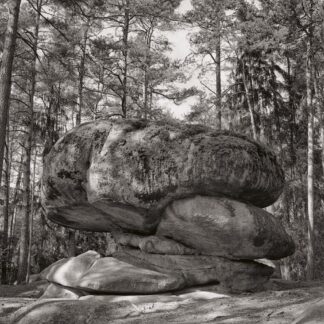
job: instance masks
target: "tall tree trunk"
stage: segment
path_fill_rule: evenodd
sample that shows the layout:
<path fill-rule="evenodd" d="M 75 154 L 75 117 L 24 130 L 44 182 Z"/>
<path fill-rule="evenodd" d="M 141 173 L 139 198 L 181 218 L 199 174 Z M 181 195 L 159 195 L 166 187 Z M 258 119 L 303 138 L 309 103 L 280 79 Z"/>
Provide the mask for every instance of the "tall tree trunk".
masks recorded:
<path fill-rule="evenodd" d="M 319 90 L 318 83 L 315 76 L 314 77 L 314 81 L 315 95 L 317 98 L 321 97 L 321 103 L 323 103 L 318 106 L 319 126 L 319 136 L 320 134 L 319 142 L 321 150 L 321 155 L 322 173 L 322 178 L 323 176 L 322 182 L 324 179 L 324 109 L 323 105 L 324 99 L 324 93 L 323 89 Z"/>
<path fill-rule="evenodd" d="M 144 119 L 148 119 L 149 111 L 149 88 L 150 80 L 149 73 L 151 62 L 150 55 L 153 31 L 153 27 L 152 27 L 147 31 L 146 40 L 146 51 L 144 63 L 144 74 L 143 95 L 143 101 L 144 115 Z"/>
<path fill-rule="evenodd" d="M 314 111 L 312 93 L 312 88 L 313 84 L 312 79 L 312 42 L 310 34 L 307 41 L 306 66 L 306 101 L 308 116 L 308 146 L 307 163 L 308 167 L 307 178 L 307 200 L 308 222 L 308 235 L 307 256 L 307 260 L 306 277 L 308 281 L 314 279 L 314 158 L 313 160 L 314 152 Z"/>
<path fill-rule="evenodd" d="M 5 36 L 5 41 L 3 49 L 1 66 L 0 71 L 0 170 L 3 170 L 3 165 L 4 151 L 6 136 L 7 123 L 8 119 L 9 103 L 11 89 L 11 85 L 12 69 L 16 44 L 17 31 L 18 25 L 19 12 L 20 8 L 21 0 L 12 0 L 7 2 L 8 6 L 9 14 L 6 33 Z M 0 184 L 2 177 L 2 172 L 0 172 Z"/>
<path fill-rule="evenodd" d="M 20 239 L 19 244 L 19 253 L 18 266 L 17 283 L 23 283 L 26 281 L 28 258 L 29 238 L 31 202 L 30 199 L 31 192 L 30 191 L 30 173 L 31 154 L 33 139 L 33 114 L 34 113 L 30 112 L 28 130 L 28 135 L 25 146 L 25 158 L 23 166 L 24 170 L 23 185 L 23 199 L 24 215 L 22 220 L 21 229 Z"/>
<path fill-rule="evenodd" d="M 89 22 L 87 22 L 87 24 L 83 27 L 85 28 L 83 36 L 83 40 L 81 46 L 81 55 L 79 69 L 78 91 L 78 112 L 76 118 L 76 125 L 80 125 L 82 120 L 82 113 L 84 104 L 83 95 L 84 83 L 85 69 L 86 55 L 86 51 L 88 40 Z"/>
<path fill-rule="evenodd" d="M 153 107 L 153 89 L 154 88 L 150 87 L 149 98 L 149 110 L 152 111 Z"/>
<path fill-rule="evenodd" d="M 14 245 L 14 238 L 15 228 L 18 200 L 19 202 L 19 195 L 20 187 L 21 183 L 22 169 L 24 159 L 24 155 L 22 152 L 19 165 L 16 181 L 12 202 L 13 209 L 11 214 L 10 229 L 9 246 L 8 263 L 11 264 L 12 259 L 13 255 Z"/>
<path fill-rule="evenodd" d="M 265 112 L 263 98 L 261 93 L 259 93 L 259 98 L 258 98 L 259 103 L 260 121 L 260 130 L 259 139 L 262 143 L 266 143 L 265 126 L 266 128 L 265 121 Z"/>
<path fill-rule="evenodd" d="M 35 186 L 36 172 L 37 154 L 37 150 L 35 147 L 33 166 L 33 175 L 32 186 L 31 205 L 30 225 L 29 236 L 29 244 L 28 253 L 27 272 L 26 281 L 29 282 L 30 275 L 31 271 L 31 262 L 32 244 L 33 236 L 34 210 L 34 206 L 35 190 L 36 190 Z"/>
<path fill-rule="evenodd" d="M 122 101 L 122 113 L 124 118 L 128 117 L 127 116 L 127 108 L 128 86 L 128 53 L 129 55 L 128 43 L 129 29 L 130 17 L 129 13 L 130 9 L 130 5 L 129 0 L 126 0 L 126 4 L 124 16 L 123 38 L 123 56 L 124 62 L 123 75 L 122 86 L 123 90 Z"/>
<path fill-rule="evenodd" d="M 144 76 L 143 93 L 143 103 L 144 115 L 144 119 L 148 119 L 149 109 L 149 94 L 148 90 L 149 86 L 148 69 L 147 63 L 145 63 L 144 72 Z"/>
<path fill-rule="evenodd" d="M 3 234 L 2 247 L 1 270 L 1 280 L 2 284 L 6 284 L 7 282 L 8 255 L 9 249 L 9 242 L 8 238 L 9 226 L 9 218 L 10 196 L 10 180 L 11 158 L 8 131 L 7 134 L 6 157 L 6 161 L 5 184 L 5 202 L 4 211 Z"/>
<path fill-rule="evenodd" d="M 30 240 L 30 233 L 31 201 L 31 158 L 33 146 L 34 132 L 34 101 L 37 71 L 36 68 L 38 44 L 39 29 L 42 6 L 42 0 L 39 0 L 37 4 L 36 24 L 35 26 L 33 50 L 34 55 L 33 59 L 31 75 L 31 87 L 29 95 L 29 105 L 28 128 L 28 133 L 25 146 L 24 176 L 23 186 L 24 188 L 24 195 L 23 199 L 24 203 L 25 211 L 22 223 L 20 240 L 20 244 L 18 266 L 17 282 L 20 283 L 26 282 L 28 270 L 28 255 Z"/>
<path fill-rule="evenodd" d="M 222 129 L 222 100 L 221 79 L 221 39 L 220 34 L 221 30 L 220 19 L 218 19 L 217 26 L 218 24 L 218 29 L 217 31 L 218 35 L 216 35 L 216 51 L 215 55 L 216 67 L 216 93 L 215 104 L 217 111 L 217 127 L 218 129 Z"/>
<path fill-rule="evenodd" d="M 296 161 L 295 145 L 294 141 L 295 135 L 296 114 L 294 106 L 294 99 L 292 83 L 292 73 L 291 62 L 289 56 L 287 56 L 287 75 L 288 81 L 287 79 L 288 87 L 289 105 L 289 109 L 290 119 L 289 123 L 290 129 L 290 144 L 289 142 L 290 150 L 290 156 L 292 163 L 292 165 L 294 165 Z"/>
<path fill-rule="evenodd" d="M 246 98 L 248 105 L 251 123 L 252 132 L 253 136 L 253 139 L 256 140 L 258 139 L 256 128 L 255 120 L 254 115 L 254 109 L 251 101 L 249 89 L 247 83 L 246 75 L 245 70 L 245 65 L 243 62 L 243 69 L 242 74 L 243 84 L 245 92 Z"/>

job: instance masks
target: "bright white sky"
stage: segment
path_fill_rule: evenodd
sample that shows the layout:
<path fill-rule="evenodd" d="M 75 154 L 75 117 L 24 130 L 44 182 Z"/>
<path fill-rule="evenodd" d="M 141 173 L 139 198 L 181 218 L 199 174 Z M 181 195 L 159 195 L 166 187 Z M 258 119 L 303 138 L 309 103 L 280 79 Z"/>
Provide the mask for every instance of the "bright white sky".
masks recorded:
<path fill-rule="evenodd" d="M 184 59 L 190 52 L 190 47 L 188 39 L 188 30 L 184 29 L 180 29 L 182 30 L 179 30 L 168 33 L 168 37 L 172 43 L 173 45 L 172 57 L 178 59 Z M 192 8 L 190 0 L 183 0 L 178 9 L 177 10 L 178 13 L 182 14 L 186 12 Z"/>
<path fill-rule="evenodd" d="M 178 30 L 164 33 L 168 38 L 172 45 L 172 51 L 170 54 L 170 58 L 184 60 L 190 53 L 189 33 L 193 31 L 191 27 L 184 27 Z M 185 115 L 189 113 L 193 104 L 198 100 L 194 97 L 188 99 L 180 105 L 176 105 L 171 102 L 167 100 L 161 100 L 161 105 L 165 107 L 171 112 L 174 117 L 181 119 L 183 119 Z M 198 88 L 206 90 L 200 83 L 198 79 L 199 71 L 193 69 L 188 72 L 192 74 L 191 80 L 185 86 L 189 87 L 192 86 L 197 86 Z M 177 10 L 178 13 L 184 13 L 192 8 L 191 0 L 183 0 L 178 9 Z M 226 69 L 222 71 L 222 84 L 225 85 L 229 78 L 229 69 L 227 72 Z M 212 87 L 213 81 L 208 85 Z M 226 47 L 228 45 L 224 44 L 222 45 Z M 250 0 L 252 2 L 254 1 Z M 207 81 L 208 84 L 208 78 Z"/>
<path fill-rule="evenodd" d="M 172 51 L 170 55 L 173 59 L 177 59 L 184 60 L 186 56 L 190 54 L 190 45 L 188 40 L 190 29 L 183 28 L 175 31 L 167 32 L 165 34 L 171 42 L 172 46 Z M 185 115 L 189 113 L 191 105 L 195 102 L 195 98 L 190 98 L 185 101 L 180 105 L 176 105 L 168 100 L 161 100 L 161 104 L 165 106 L 172 114 L 175 118 L 183 119 Z M 183 0 L 178 9 L 177 10 L 178 13 L 184 13 L 192 8 L 190 0 Z M 192 83 L 197 83 L 197 80 L 193 80 Z M 192 84 L 187 84 L 188 87 Z"/>

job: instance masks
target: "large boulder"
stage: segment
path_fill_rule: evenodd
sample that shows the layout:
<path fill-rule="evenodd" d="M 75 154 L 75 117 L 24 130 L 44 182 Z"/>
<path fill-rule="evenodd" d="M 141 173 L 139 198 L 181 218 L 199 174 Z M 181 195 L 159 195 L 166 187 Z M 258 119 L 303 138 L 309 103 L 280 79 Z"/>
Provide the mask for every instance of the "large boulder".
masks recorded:
<path fill-rule="evenodd" d="M 256 206 L 263 207 L 271 204 L 280 196 L 284 183 L 284 175 L 273 153 L 259 144 L 245 137 L 226 132 L 216 132 L 206 127 L 201 126 L 127 120 L 111 121 L 103 120 L 84 124 L 72 130 L 57 142 L 45 159 L 42 195 L 43 205 L 49 218 L 55 222 L 65 226 L 81 229 L 97 231 L 117 231 L 121 229 L 144 234 L 152 234 L 156 229 L 163 211 L 168 204 L 177 199 L 197 195 L 218 196 L 222 195 L 250 203 Z"/>
<path fill-rule="evenodd" d="M 171 203 L 166 209 L 157 230 L 157 235 L 170 238 L 187 246 L 205 255 L 216 255 L 239 259 L 256 259 L 260 258 L 279 259 L 291 255 L 294 251 L 294 243 L 283 227 L 279 220 L 264 210 L 249 204 L 242 203 L 231 199 L 203 196 L 197 196 L 178 200 Z"/>
<path fill-rule="evenodd" d="M 128 120 L 109 121 L 103 120 L 84 124 L 68 133 L 56 143 L 45 159 L 42 190 L 42 204 L 49 219 L 64 226 L 85 230 L 111 232 L 117 244 L 109 257 L 101 258 L 99 254 L 91 251 L 75 258 L 61 260 L 43 272 L 42 276 L 54 284 L 70 288 L 66 290 L 54 285 L 48 289 L 48 294 L 76 297 L 73 289 L 87 293 L 146 294 L 177 290 L 181 288 L 218 282 L 234 290 L 258 290 L 273 272 L 273 268 L 252 260 L 263 258 L 277 259 L 293 254 L 294 244 L 278 220 L 260 208 L 273 203 L 281 193 L 284 183 L 284 175 L 273 153 L 260 144 L 245 137 L 227 132 L 216 132 L 203 126 Z"/>

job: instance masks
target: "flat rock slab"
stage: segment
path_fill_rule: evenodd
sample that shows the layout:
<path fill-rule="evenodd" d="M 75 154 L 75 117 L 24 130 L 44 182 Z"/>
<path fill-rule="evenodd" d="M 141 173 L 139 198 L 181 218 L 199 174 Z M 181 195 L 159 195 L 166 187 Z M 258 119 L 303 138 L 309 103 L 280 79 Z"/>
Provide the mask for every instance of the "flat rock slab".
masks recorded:
<path fill-rule="evenodd" d="M 263 209 L 227 198 L 223 198 L 202 196 L 196 196 L 174 201 L 166 208 L 161 221 L 158 227 L 156 235 L 170 238 L 185 245 L 195 250 L 204 255 L 215 255 L 239 259 L 256 259 L 260 258 L 279 259 L 293 254 L 295 249 L 293 241 L 284 228 L 280 221 Z"/>
<path fill-rule="evenodd" d="M 94 251 L 88 251 L 75 257 L 70 258 L 66 258 L 59 260 L 48 267 L 41 272 L 41 278 L 48 280 L 48 281 L 57 283 L 63 286 L 72 287 L 79 282 L 82 277 L 95 262 L 101 258 L 100 254 Z"/>
<path fill-rule="evenodd" d="M 47 288 L 43 294 L 40 298 L 41 299 L 50 299 L 54 298 L 69 299 L 78 299 L 82 296 L 87 295 L 87 293 L 83 292 L 83 291 L 55 284 L 56 283 L 50 283 Z"/>
<path fill-rule="evenodd" d="M 97 231 L 112 231 L 119 228 L 144 234 L 153 234 L 159 222 L 162 211 L 172 201 L 181 198 L 196 195 L 218 196 L 223 195 L 264 207 L 271 204 L 279 197 L 284 185 L 284 174 L 271 151 L 246 137 L 226 132 L 216 132 L 203 126 L 127 120 L 109 121 L 103 120 L 83 124 L 68 133 L 56 143 L 45 159 L 42 193 L 42 203 L 50 219 L 60 225 L 81 229 Z"/>
<path fill-rule="evenodd" d="M 324 299 L 320 299 L 312 304 L 305 310 L 304 311 L 292 324 L 307 324 L 305 323 L 312 324 L 320 324 L 324 323 Z"/>
<path fill-rule="evenodd" d="M 280 284 L 281 288 L 274 284 L 269 291 L 253 294 L 233 295 L 218 291 L 219 286 L 210 286 L 183 291 L 176 295 L 164 294 L 145 296 L 86 296 L 74 301 L 68 300 L 45 300 L 33 303 L 21 309 L 10 317 L 0 318 L 0 324 L 68 324 L 72 323 L 85 324 L 101 324 L 105 323 L 122 324 L 126 323 L 139 324 L 145 323 L 149 324 L 164 323 L 218 323 L 223 324 L 227 323 L 254 324 L 266 323 L 271 324 L 291 324 L 306 311 L 316 305 L 316 300 L 324 298 L 324 282 L 318 282 L 302 288 L 296 283 Z M 323 323 L 324 319 L 321 315 L 314 321 L 307 319 L 300 323 Z"/>
<path fill-rule="evenodd" d="M 274 270 L 273 268 L 261 263 L 250 261 L 236 261 L 214 256 L 168 255 L 149 254 L 135 249 L 124 249 L 113 254 L 117 259 L 125 261 L 134 265 L 183 279 L 185 287 L 190 287 L 200 285 L 215 283 L 219 283 L 233 291 L 253 291 L 262 289 L 264 284 L 268 281 Z"/>
<path fill-rule="evenodd" d="M 185 284 L 184 280 L 179 276 L 175 276 L 154 271 L 127 263 L 111 257 L 100 258 L 99 254 L 93 251 L 89 251 L 76 257 L 61 260 L 44 270 L 41 275 L 50 282 L 69 288 L 73 288 L 82 292 L 103 293 L 132 294 L 146 294 L 177 290 L 183 288 Z M 59 290 L 51 285 L 45 293 L 45 297 L 56 297 L 70 292 Z"/>
<path fill-rule="evenodd" d="M 178 290 L 187 287 L 213 283 L 219 283 L 234 291 L 254 291 L 262 288 L 275 269 L 262 263 L 250 261 L 236 261 L 214 256 L 184 255 L 168 255 L 150 254 L 134 249 L 125 249 L 117 251 L 112 257 L 98 258 L 95 252 L 89 251 L 76 257 L 60 260 L 40 273 L 43 278 L 64 288 L 71 288 L 84 293 L 89 293 L 148 294 Z M 73 292 L 62 290 L 55 286 L 50 286 L 45 293 L 45 297 L 61 297 L 65 295 L 75 297 Z"/>

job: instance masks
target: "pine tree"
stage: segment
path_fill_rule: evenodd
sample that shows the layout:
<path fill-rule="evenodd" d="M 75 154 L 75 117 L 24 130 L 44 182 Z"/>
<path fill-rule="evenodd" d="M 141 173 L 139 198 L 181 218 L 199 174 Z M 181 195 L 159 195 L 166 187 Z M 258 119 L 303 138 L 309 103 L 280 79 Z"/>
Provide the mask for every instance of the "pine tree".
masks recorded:
<path fill-rule="evenodd" d="M 0 184 L 1 184 L 5 144 L 7 124 L 9 107 L 9 102 L 11 89 L 11 85 L 12 69 L 15 51 L 17 34 L 19 14 L 21 0 L 14 0 L 8 2 L 8 8 L 9 14 L 4 46 L 0 71 Z"/>

